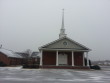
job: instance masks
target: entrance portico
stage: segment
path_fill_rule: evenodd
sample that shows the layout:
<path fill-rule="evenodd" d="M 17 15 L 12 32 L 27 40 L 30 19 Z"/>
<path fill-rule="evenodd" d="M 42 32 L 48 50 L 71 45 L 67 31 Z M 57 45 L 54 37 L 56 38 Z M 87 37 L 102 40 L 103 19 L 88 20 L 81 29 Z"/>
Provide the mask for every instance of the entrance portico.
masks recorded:
<path fill-rule="evenodd" d="M 72 50 L 72 52 L 68 51 L 56 51 L 56 66 L 74 66 L 74 54 Z"/>
<path fill-rule="evenodd" d="M 89 54 L 87 52 L 79 51 L 73 51 L 69 50 L 71 51 L 59 50 L 43 50 L 41 54 L 42 54 L 42 58 L 40 60 L 40 64 L 41 68 L 60 68 L 58 67 L 62 68 L 67 67 L 71 68 L 69 67 L 74 68 L 78 68 L 85 67 L 83 68 L 87 67 L 88 68 L 87 66 L 89 66 L 89 62 L 88 64 L 87 62 L 88 65 L 85 66 L 85 58 L 87 58 L 87 54 Z"/>

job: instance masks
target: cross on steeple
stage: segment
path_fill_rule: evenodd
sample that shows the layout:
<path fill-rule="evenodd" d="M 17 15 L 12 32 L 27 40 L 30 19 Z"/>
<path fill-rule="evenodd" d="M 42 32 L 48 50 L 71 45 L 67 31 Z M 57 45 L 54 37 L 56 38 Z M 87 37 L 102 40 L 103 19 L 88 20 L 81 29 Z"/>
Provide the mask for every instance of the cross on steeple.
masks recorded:
<path fill-rule="evenodd" d="M 65 32 L 64 23 L 64 9 L 62 9 L 62 25 L 60 31 L 59 38 L 65 37 L 66 36 Z"/>

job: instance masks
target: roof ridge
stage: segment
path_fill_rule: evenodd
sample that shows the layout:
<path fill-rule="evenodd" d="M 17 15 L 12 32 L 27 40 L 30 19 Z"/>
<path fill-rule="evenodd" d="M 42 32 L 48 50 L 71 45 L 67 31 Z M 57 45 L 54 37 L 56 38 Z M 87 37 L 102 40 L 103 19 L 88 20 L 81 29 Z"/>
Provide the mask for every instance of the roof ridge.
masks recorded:
<path fill-rule="evenodd" d="M 0 48 L 1 49 L 2 49 L 13 52 L 15 51 L 4 48 Z"/>

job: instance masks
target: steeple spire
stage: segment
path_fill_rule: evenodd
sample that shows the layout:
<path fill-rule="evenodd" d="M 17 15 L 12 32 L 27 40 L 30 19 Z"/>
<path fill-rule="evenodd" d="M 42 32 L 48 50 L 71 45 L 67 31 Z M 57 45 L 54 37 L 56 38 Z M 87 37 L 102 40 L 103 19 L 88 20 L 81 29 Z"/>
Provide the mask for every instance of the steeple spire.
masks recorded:
<path fill-rule="evenodd" d="M 64 29 L 64 9 L 62 9 L 62 27 L 60 28 Z"/>
<path fill-rule="evenodd" d="M 65 37 L 66 36 L 65 32 L 64 23 L 64 9 L 62 9 L 62 25 L 60 31 L 59 38 Z"/>

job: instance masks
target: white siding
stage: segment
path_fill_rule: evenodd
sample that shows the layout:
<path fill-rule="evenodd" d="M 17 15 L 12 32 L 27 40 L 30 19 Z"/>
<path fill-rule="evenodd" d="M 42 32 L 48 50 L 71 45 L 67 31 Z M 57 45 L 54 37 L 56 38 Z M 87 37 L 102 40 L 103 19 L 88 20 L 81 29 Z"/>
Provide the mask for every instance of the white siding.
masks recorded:
<path fill-rule="evenodd" d="M 46 48 L 63 48 L 76 49 L 86 49 L 81 46 L 67 39 L 63 39 L 61 40 L 56 42 L 45 47 Z M 64 42 L 67 42 L 67 45 L 64 45 Z"/>

